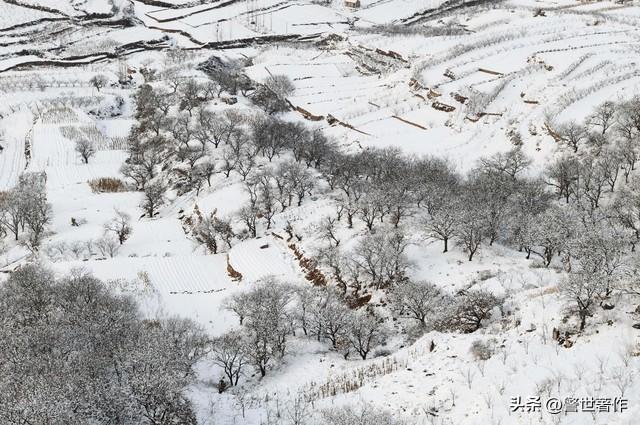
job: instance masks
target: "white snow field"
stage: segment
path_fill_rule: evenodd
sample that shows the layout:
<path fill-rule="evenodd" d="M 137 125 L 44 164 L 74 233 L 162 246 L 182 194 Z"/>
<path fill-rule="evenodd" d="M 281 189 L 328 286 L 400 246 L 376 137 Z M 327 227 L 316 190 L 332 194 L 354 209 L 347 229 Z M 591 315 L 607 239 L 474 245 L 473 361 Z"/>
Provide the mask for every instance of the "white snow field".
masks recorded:
<path fill-rule="evenodd" d="M 215 149 L 214 175 L 196 191 L 166 190 L 166 201 L 150 219 L 140 207 L 144 195 L 120 172 L 129 155 L 126 141 L 137 123 L 135 92 L 146 83 L 170 93 L 172 80 L 210 81 L 197 66 L 214 55 L 222 61 L 243 63 L 243 72 L 256 83 L 275 75 L 287 75 L 294 87 L 287 100 L 293 108 L 280 117 L 319 129 L 347 153 L 392 146 L 409 155 L 447 158 L 461 174 L 475 167 L 480 159 L 511 149 L 514 132 L 522 136 L 522 150 L 533 162 L 527 173 L 535 177 L 564 152 L 551 133 L 569 121 L 583 121 L 603 101 L 622 102 L 640 94 L 640 5 L 639 1 L 515 0 L 488 2 L 445 0 L 362 0 L 359 8 L 347 7 L 343 1 L 279 0 L 194 1 L 190 0 L 20 0 L 0 2 L 0 194 L 15 187 L 22 172 L 46 172 L 46 192 L 53 216 L 41 250 L 35 254 L 8 236 L 0 247 L 0 281 L 27 261 L 40 261 L 61 275 L 82 268 L 119 290 L 135 294 L 147 316 L 177 315 L 193 319 L 212 337 L 241 331 L 237 316 L 224 307 L 227 297 L 252 290 L 257 282 L 271 277 L 291 283 L 296 290 L 313 285 L 295 250 L 310 258 L 325 242 L 320 235 L 321 218 L 338 212 L 337 194 L 322 180 L 296 207 L 296 199 L 284 212 L 277 207 L 269 227 L 261 220 L 253 239 L 238 214 L 251 198 L 245 178 L 236 170 L 225 177 L 222 147 Z M 391 327 L 391 336 L 364 361 L 354 354 L 348 359 L 326 342 L 305 337 L 299 329 L 289 338 L 286 355 L 262 378 L 247 365 L 239 387 L 217 393 L 222 370 L 207 357 L 198 366 L 198 379 L 189 391 L 200 424 L 233 425 L 300 424 L 285 413 L 302 397 L 313 412 L 349 405 L 385 410 L 396 420 L 425 425 L 634 425 L 640 423 L 640 323 L 637 297 L 622 292 L 611 299 L 614 309 L 598 308 L 585 330 L 572 336 L 571 344 L 559 345 L 553 331 L 576 323 L 560 294 L 559 283 L 566 274 L 559 259 L 547 268 L 510 246 L 483 244 L 472 262 L 452 240 L 448 253 L 442 253 L 441 241 L 428 240 L 417 215 L 403 222 L 409 241 L 410 280 L 428 280 L 449 293 L 471 288 L 485 289 L 508 300 L 475 333 L 431 332 L 413 336 L 404 319 L 391 318 L 388 293 L 365 288 L 371 310 L 378 311 Z M 512 410 L 513 399 L 589 397 L 612 400 L 610 410 L 553 413 L 543 407 L 532 412 Z M 194 235 L 188 222 L 215 212 L 217 218 L 228 219 L 239 238 L 213 255 Z M 119 211 L 131 217 L 131 237 L 111 253 L 97 247 L 107 222 Z M 257 109 L 241 91 L 206 99 L 202 110 L 253 112 Z M 342 220 L 336 232 L 342 249 L 351 250 L 368 232 L 361 220 L 349 229 Z M 88 183 L 104 177 L 128 182 L 121 192 L 95 192 Z M 98 151 L 85 164 L 75 150 L 79 133 L 91 139 Z M 477 360 L 470 350 L 476 341 L 489 342 L 496 350 L 489 359 Z M 254 164 L 256 174 L 292 159 L 290 152 Z M 98 90 L 91 80 L 105 74 L 109 83 Z"/>

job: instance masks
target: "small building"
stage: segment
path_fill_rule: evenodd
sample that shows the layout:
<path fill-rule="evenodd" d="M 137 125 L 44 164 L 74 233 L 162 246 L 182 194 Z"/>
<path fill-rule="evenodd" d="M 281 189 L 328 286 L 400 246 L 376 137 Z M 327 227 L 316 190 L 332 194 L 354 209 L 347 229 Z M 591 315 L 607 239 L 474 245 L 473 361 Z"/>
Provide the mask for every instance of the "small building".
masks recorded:
<path fill-rule="evenodd" d="M 361 5 L 360 0 L 344 0 L 346 1 L 344 3 L 346 7 L 353 8 L 360 8 Z"/>

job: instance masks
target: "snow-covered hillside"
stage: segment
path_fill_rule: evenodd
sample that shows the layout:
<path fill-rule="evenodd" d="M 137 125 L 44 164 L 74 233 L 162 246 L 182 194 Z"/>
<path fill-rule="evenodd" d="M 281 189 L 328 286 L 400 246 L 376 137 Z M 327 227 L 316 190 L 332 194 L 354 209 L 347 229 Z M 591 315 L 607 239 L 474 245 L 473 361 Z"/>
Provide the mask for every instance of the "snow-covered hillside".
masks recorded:
<path fill-rule="evenodd" d="M 281 424 L 565 424 L 635 425 L 640 408 L 640 265 L 637 252 L 640 233 L 640 6 L 637 1 L 521 0 L 488 1 L 440 0 L 283 1 L 279 0 L 3 0 L 0 11 L 0 294 L 20 306 L 0 316 L 0 349 L 0 393 L 0 424 L 118 423 Z M 88 390 L 73 400 L 58 386 L 47 402 L 45 375 L 16 359 L 42 355 L 28 340 L 51 347 L 63 341 L 15 329 L 34 329 L 21 312 L 40 298 L 12 294 L 30 263 L 51 271 L 50 286 L 89 273 L 104 282 L 110 293 L 133 297 L 142 326 L 161 328 L 173 316 L 190 319 L 204 346 L 188 350 L 199 339 L 185 331 L 170 334 L 187 369 L 176 390 L 186 402 L 156 398 L 151 407 L 132 393 L 166 389 L 158 380 L 145 387 L 114 365 L 101 363 L 121 386 L 118 400 L 142 416 L 114 419 L 103 405 L 88 423 Z M 175 364 L 155 353 L 152 360 L 172 371 Z M 74 364 L 75 348 L 60 355 L 62 364 Z M 43 417 L 55 396 L 67 401 Z M 157 413 L 171 403 L 181 404 L 170 415 Z M 105 329 L 88 325 L 99 342 Z M 148 359 L 134 357 L 135 370 Z M 24 293 L 40 294 L 35 285 Z"/>

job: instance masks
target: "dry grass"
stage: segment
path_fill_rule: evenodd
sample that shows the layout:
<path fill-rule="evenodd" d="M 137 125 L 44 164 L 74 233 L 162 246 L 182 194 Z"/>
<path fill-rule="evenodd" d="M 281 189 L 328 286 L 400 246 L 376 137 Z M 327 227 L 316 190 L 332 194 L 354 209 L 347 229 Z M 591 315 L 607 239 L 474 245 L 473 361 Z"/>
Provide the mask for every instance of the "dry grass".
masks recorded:
<path fill-rule="evenodd" d="M 109 193 L 124 192 L 128 190 L 127 187 L 123 181 L 116 178 L 104 177 L 102 178 L 94 179 L 89 181 L 88 183 L 94 193 Z"/>

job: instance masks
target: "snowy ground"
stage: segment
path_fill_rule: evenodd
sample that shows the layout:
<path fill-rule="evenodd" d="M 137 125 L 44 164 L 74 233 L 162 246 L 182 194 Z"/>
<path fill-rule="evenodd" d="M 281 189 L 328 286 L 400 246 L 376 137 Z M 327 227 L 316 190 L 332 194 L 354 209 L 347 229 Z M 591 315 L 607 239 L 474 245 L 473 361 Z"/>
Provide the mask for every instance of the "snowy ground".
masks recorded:
<path fill-rule="evenodd" d="M 45 171 L 54 218 L 48 243 L 81 243 L 99 237 L 116 209 L 134 216 L 133 235 L 114 259 L 87 254 L 46 260 L 60 274 L 81 266 L 104 280 L 147 278 L 153 287 L 138 291 L 148 314 L 163 312 L 191 317 L 215 336 L 237 326 L 237 319 L 220 307 L 228 295 L 249 289 L 255 280 L 272 275 L 304 285 L 304 274 L 284 241 L 270 234 L 235 245 L 228 253 L 208 255 L 185 234 L 178 216 L 195 208 L 229 217 L 246 200 L 239 177 L 230 181 L 219 176 L 198 195 L 173 196 L 154 221 L 141 217 L 139 192 L 92 193 L 87 180 L 117 176 L 127 154 L 110 143 L 126 136 L 133 122 L 129 99 L 120 116 L 94 116 L 89 112 L 121 95 L 128 100 L 134 88 L 107 87 L 98 93 L 88 81 L 99 72 L 115 81 L 123 65 L 131 69 L 173 67 L 188 69 L 212 55 L 253 58 L 246 74 L 259 81 L 271 74 L 287 74 L 295 84 L 290 103 L 322 118 L 316 124 L 347 149 L 395 146 L 409 153 L 448 157 L 464 172 L 481 157 L 510 149 L 509 130 L 522 134 L 525 152 L 533 159 L 535 173 L 557 154 L 557 145 L 543 127 L 585 117 L 594 106 L 607 99 L 621 99 L 640 93 L 640 4 L 599 2 L 511 0 L 484 10 L 429 18 L 429 12 L 447 1 L 388 0 L 364 1 L 358 11 L 334 1 L 328 5 L 273 0 L 218 2 L 171 1 L 175 8 L 155 6 L 136 0 L 128 11 L 125 2 L 89 1 L 20 0 L 17 4 L 0 2 L 0 147 L 0 191 L 14 186 L 21 171 Z M 403 347 L 399 335 L 389 344 L 394 354 L 365 361 L 345 360 L 322 343 L 295 337 L 283 364 L 261 381 L 253 380 L 247 391 L 250 400 L 245 417 L 239 413 L 238 402 L 231 394 L 218 395 L 213 385 L 221 371 L 204 363 L 201 382 L 192 390 L 203 424 L 259 424 L 264 418 L 265 397 L 287 403 L 300 391 L 321 408 L 364 401 L 423 424 L 567 424 L 636 424 L 640 406 L 640 331 L 630 326 L 637 321 L 632 300 L 618 299 L 619 308 L 600 314 L 571 348 L 560 347 L 550 336 L 565 315 L 557 295 L 558 271 L 539 268 L 521 254 L 500 246 L 482 249 L 472 263 L 458 249 L 442 255 L 440 245 L 425 242 L 416 230 L 409 256 L 416 265 L 411 277 L 429 280 L 450 290 L 473 284 L 510 297 L 509 313 L 471 335 L 430 333 Z M 630 407 L 621 413 L 551 415 L 546 413 L 510 413 L 511 397 L 626 397 Z M 329 200 L 313 199 L 274 217 L 274 232 L 281 234 L 289 221 L 304 235 L 302 249 L 314 250 L 313 228 L 323 213 L 333 209 Z M 89 164 L 82 164 L 62 127 L 94 126 L 105 146 Z M 475 361 L 469 351 L 474 340 L 495 338 L 501 350 L 486 362 Z M 468 95 L 473 89 L 492 98 L 480 111 L 472 111 L 454 98 L 456 94 Z M 4 272 L 27 260 L 26 249 L 14 245 L 0 260 Z M 401 25 L 415 20 L 424 32 L 385 34 L 376 25 Z M 258 39 L 270 36 L 312 37 L 311 41 L 261 45 Z M 322 384 L 334 389 L 344 382 L 359 382 L 353 391 L 331 395 L 320 392 Z M 177 60 L 166 52 L 175 47 L 193 49 Z M 435 100 L 456 108 L 449 113 L 432 108 Z M 133 13 L 136 26 L 124 27 L 117 21 Z M 228 264 L 243 275 L 242 283 L 230 279 Z M 316 42 L 331 33 L 341 38 L 323 45 Z M 328 114 L 353 127 L 329 125 Z M 109 15 L 92 22 L 88 12 Z M 537 8 L 545 8 L 546 16 L 533 16 Z M 302 115 L 292 111 L 287 118 L 303 120 Z M 71 218 L 85 222 L 79 227 L 71 226 Z M 142 82 L 138 71 L 133 82 Z"/>

